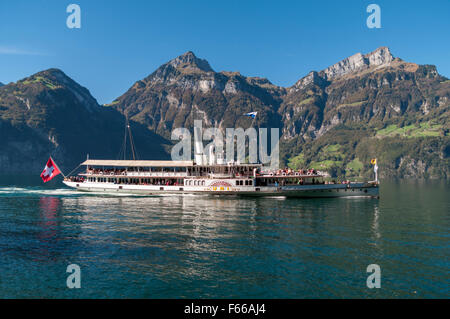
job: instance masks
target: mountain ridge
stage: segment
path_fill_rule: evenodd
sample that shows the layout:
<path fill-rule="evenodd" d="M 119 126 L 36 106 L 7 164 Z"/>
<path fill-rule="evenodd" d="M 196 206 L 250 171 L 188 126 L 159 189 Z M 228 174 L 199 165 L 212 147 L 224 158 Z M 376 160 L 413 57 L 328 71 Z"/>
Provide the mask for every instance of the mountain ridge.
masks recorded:
<path fill-rule="evenodd" d="M 251 111 L 258 111 L 258 117 L 254 124 L 261 127 L 281 127 L 282 138 L 289 147 L 285 147 L 282 154 L 286 163 L 304 148 L 298 145 L 328 137 L 341 127 L 363 127 L 367 131 L 363 138 L 368 140 L 372 138 L 385 139 L 377 133 L 388 125 L 395 125 L 400 129 L 416 123 L 421 134 L 426 134 L 447 139 L 449 115 L 450 86 L 445 77 L 439 75 L 435 66 L 406 62 L 394 56 L 389 48 L 381 47 L 367 54 L 357 53 L 338 62 L 320 71 L 312 71 L 291 86 L 286 88 L 273 85 L 269 80 L 247 77 L 237 72 L 205 70 L 184 71 L 173 67 L 171 61 L 182 59 L 183 55 L 164 64 L 149 76 L 138 82 L 114 101 L 114 107 L 155 132 L 168 138 L 172 129 L 176 127 L 192 127 L 194 118 L 203 119 L 206 126 L 213 126 L 223 129 L 227 127 L 247 127 L 253 122 L 241 115 Z M 355 158 L 356 146 L 349 150 L 348 161 Z M 327 161 L 315 161 L 307 159 L 306 164 Z M 190 51 L 184 55 L 196 56 Z"/>
<path fill-rule="evenodd" d="M 434 65 L 418 65 L 393 56 L 389 48 L 381 47 L 367 54 L 357 53 L 320 71 L 312 71 L 289 87 L 281 87 L 273 84 L 266 78 L 245 76 L 238 72 L 214 71 L 209 62 L 189 51 L 164 63 L 149 75 L 135 82 L 130 88 L 111 103 L 101 106 L 88 90 L 57 69 L 48 69 L 0 88 L 0 131 L 5 141 L 0 147 L 0 170 L 18 171 L 28 161 L 37 163 L 33 158 L 36 154 L 41 159 L 51 154 L 66 166 L 81 160 L 81 156 L 87 152 L 95 157 L 114 157 L 113 149 L 118 150 L 114 142 L 122 140 L 122 127 L 127 115 L 137 131 L 137 146 L 145 145 L 146 158 L 166 158 L 171 132 L 176 127 L 192 128 L 194 119 L 201 119 L 206 127 L 217 127 L 223 130 L 228 127 L 280 127 L 282 136 L 281 156 L 282 164 L 294 167 L 312 167 L 330 172 L 334 176 L 370 176 L 369 158 L 380 158 L 380 176 L 449 177 L 449 156 L 450 81 L 439 74 Z M 257 119 L 253 120 L 242 114 L 258 111 Z M 36 172 L 42 165 L 41 161 L 32 168 Z M 12 168 L 11 163 L 20 163 Z"/>
<path fill-rule="evenodd" d="M 123 130 L 125 119 L 122 114 L 113 109 L 101 107 L 87 89 L 77 83 L 60 70 L 52 68 L 47 70 L 41 71 L 16 82 L 0 87 L 0 131 L 2 138 L 2 143 L 0 147 L 0 172 L 22 172 L 26 170 L 37 173 L 51 154 L 62 169 L 71 169 L 82 161 L 87 153 L 96 158 L 114 157 L 119 153 L 120 144 L 123 139 Z M 134 122 L 135 136 L 137 140 L 147 140 L 154 145 L 154 152 L 144 152 L 146 157 L 155 158 L 167 156 L 161 145 L 166 144 L 163 139 Z"/>

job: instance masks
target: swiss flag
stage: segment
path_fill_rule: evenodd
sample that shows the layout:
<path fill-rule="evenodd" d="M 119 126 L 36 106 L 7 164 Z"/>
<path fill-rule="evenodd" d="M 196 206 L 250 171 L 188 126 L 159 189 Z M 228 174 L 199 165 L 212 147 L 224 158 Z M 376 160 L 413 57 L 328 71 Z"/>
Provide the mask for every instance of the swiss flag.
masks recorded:
<path fill-rule="evenodd" d="M 51 157 L 50 157 L 43 171 L 40 176 L 44 182 L 47 182 L 54 178 L 56 176 L 60 174 L 61 172 Z"/>

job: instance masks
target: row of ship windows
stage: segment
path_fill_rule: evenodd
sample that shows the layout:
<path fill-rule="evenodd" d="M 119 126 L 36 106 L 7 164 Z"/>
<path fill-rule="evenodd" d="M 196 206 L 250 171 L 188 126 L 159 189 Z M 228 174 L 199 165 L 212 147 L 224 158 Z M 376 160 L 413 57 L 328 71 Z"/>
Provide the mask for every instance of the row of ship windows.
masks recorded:
<path fill-rule="evenodd" d="M 131 183 L 132 184 L 165 184 L 159 181 L 148 179 L 137 179 L 119 178 L 121 179 L 113 178 L 89 177 L 86 179 L 90 182 L 114 183 L 123 184 L 121 183 L 127 184 Z M 187 180 L 185 186 L 205 186 L 205 180 Z M 253 186 L 253 180 L 236 180 L 236 186 Z M 172 183 L 169 184 L 172 185 Z"/>
<path fill-rule="evenodd" d="M 205 186 L 205 181 L 203 180 L 187 180 L 185 183 L 186 186 Z"/>
<path fill-rule="evenodd" d="M 188 186 L 205 186 L 205 180 L 187 180 L 185 185 Z M 253 184 L 253 180 L 236 180 L 236 185 L 239 186 L 252 186 Z"/>
<path fill-rule="evenodd" d="M 251 180 L 236 180 L 236 184 L 237 186 L 241 186 L 245 185 L 246 186 L 251 186 L 253 185 L 253 181 Z"/>

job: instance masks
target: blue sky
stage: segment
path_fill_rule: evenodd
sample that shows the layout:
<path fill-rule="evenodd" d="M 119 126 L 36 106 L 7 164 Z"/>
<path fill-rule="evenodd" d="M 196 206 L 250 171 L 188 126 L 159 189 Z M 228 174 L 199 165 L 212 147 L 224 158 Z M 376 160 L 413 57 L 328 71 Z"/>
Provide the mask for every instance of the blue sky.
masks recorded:
<path fill-rule="evenodd" d="M 362 0 L 332 1 L 247 1 L 243 0 L 211 1 L 162 1 L 140 0 L 120 1 L 108 0 L 38 0 L 34 1 L 14 0 L 1 0 L 0 5 L 0 82 L 8 83 L 52 67 L 59 68 L 82 85 L 88 88 L 99 103 L 108 103 L 125 92 L 134 82 L 145 77 L 165 62 L 189 50 L 199 57 L 207 59 L 215 70 L 240 71 L 243 75 L 266 77 L 275 84 L 288 87 L 312 70 L 319 70 L 357 52 L 367 53 L 381 46 L 388 46 L 394 55 L 408 61 L 423 64 L 435 64 L 441 74 L 450 77 L 450 0 L 420 1 L 366 1 Z M 366 26 L 367 6 L 376 2 L 381 8 L 381 29 L 370 29 Z M 66 8 L 71 2 L 81 6 L 81 29 L 68 29 Z"/>

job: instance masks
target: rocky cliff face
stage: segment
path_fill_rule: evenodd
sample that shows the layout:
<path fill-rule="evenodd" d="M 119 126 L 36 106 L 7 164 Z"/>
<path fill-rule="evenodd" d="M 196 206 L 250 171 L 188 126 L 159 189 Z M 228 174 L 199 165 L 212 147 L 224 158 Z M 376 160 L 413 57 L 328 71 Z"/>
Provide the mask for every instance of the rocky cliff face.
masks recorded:
<path fill-rule="evenodd" d="M 385 66 L 394 60 L 394 59 L 388 47 L 382 47 L 368 54 L 364 55 L 358 53 L 339 62 L 327 68 L 319 73 L 321 77 L 327 80 L 331 80 L 336 79 L 350 73 L 360 72 L 371 68 L 381 66 Z"/>
<path fill-rule="evenodd" d="M 0 88 L 0 135 L 2 139 L 0 146 L 0 172 L 5 173 L 28 172 L 39 173 L 50 155 L 54 157 L 62 169 L 70 169 L 80 162 L 89 154 L 93 158 L 115 157 L 119 152 L 123 137 L 125 119 L 119 112 L 100 106 L 87 89 L 81 86 L 57 69 L 50 69 L 33 75 L 15 83 L 11 83 Z M 146 144 L 148 150 L 145 155 L 155 158 L 166 155 L 162 148 L 163 140 L 143 127 L 135 125 L 137 139 Z"/>
<path fill-rule="evenodd" d="M 450 80 L 438 74 L 435 66 L 409 63 L 393 56 L 387 48 L 383 47 L 365 55 L 358 53 L 319 72 L 311 72 L 290 88 L 285 96 L 279 110 L 283 123 L 283 136 L 285 140 L 284 153 L 286 159 L 291 158 L 291 163 L 295 162 L 334 172 L 335 175 L 360 175 L 364 171 L 370 175 L 371 168 L 367 164 L 371 157 L 378 157 L 383 164 L 380 170 L 380 176 L 413 177 L 435 177 L 450 176 L 448 148 L 450 144 L 449 134 L 450 124 Z"/>
<path fill-rule="evenodd" d="M 448 120 L 448 114 L 445 110 L 449 107 L 450 85 L 447 79 L 439 75 L 434 66 L 422 66 L 412 63 L 408 63 L 393 57 L 388 48 L 380 48 L 373 52 L 365 55 L 358 53 L 320 72 L 312 72 L 300 80 L 288 90 L 288 94 L 284 96 L 280 111 L 283 118 L 285 138 L 294 138 L 298 136 L 305 139 L 313 139 L 322 135 L 337 125 L 353 123 L 368 125 L 375 128 L 382 128 L 386 122 L 393 123 L 399 123 L 409 118 L 426 121 L 438 117 L 441 122 Z"/>

